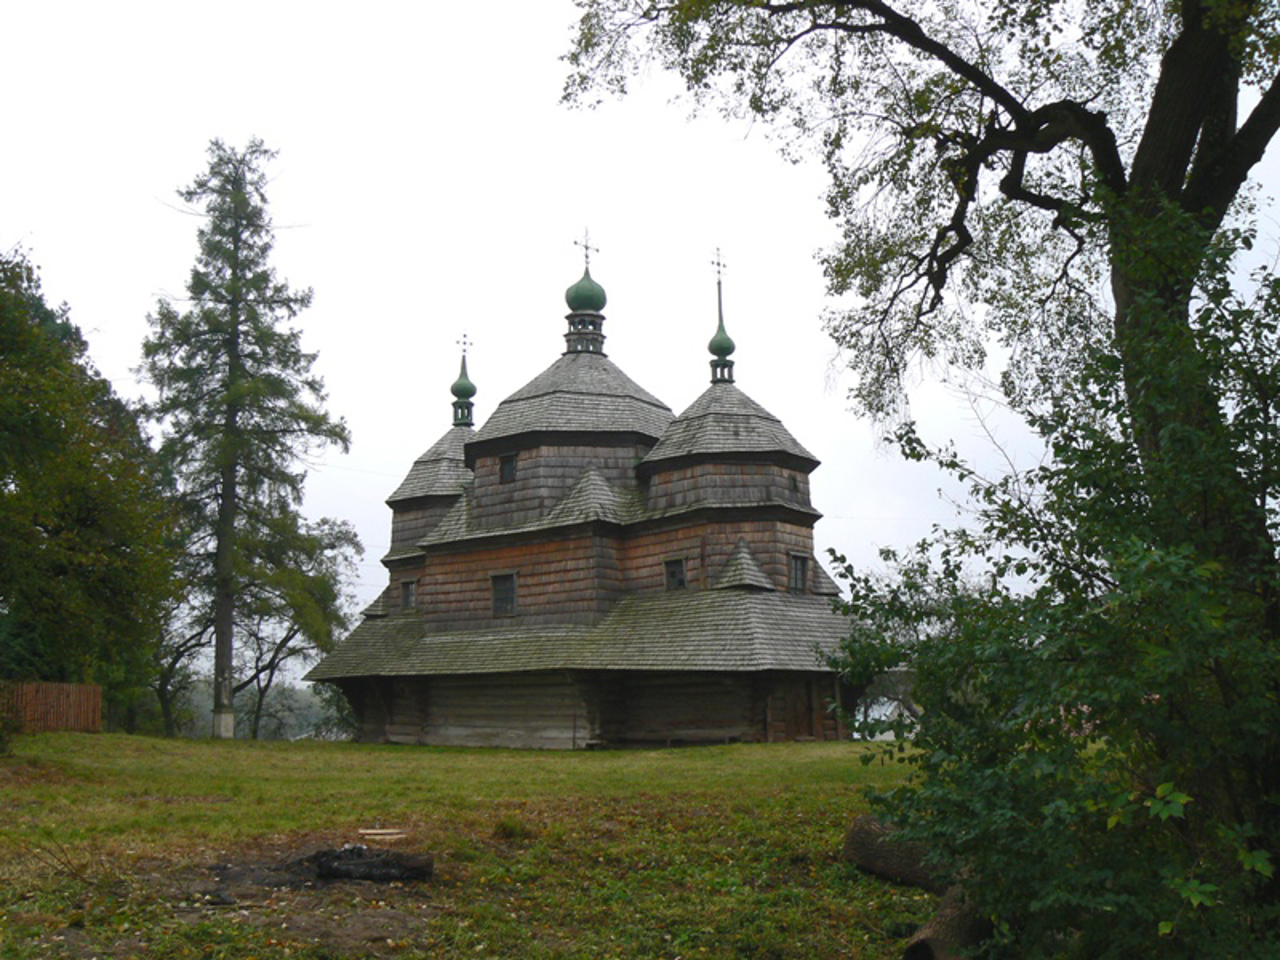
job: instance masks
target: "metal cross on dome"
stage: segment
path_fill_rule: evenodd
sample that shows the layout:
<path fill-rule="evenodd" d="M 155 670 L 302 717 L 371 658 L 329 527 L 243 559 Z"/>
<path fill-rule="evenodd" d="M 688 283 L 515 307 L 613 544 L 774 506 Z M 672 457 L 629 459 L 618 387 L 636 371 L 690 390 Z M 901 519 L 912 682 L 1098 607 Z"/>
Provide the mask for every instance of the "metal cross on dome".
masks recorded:
<path fill-rule="evenodd" d="M 590 244 L 589 229 L 584 228 L 584 236 L 582 241 L 573 241 L 575 246 L 582 247 L 584 254 L 584 265 L 589 270 L 590 258 L 592 252 L 599 253 L 599 248 Z"/>
<path fill-rule="evenodd" d="M 473 341 L 470 339 L 468 334 L 465 331 L 456 343 L 460 346 L 463 356 L 467 355 L 468 348 L 473 345 Z"/>
<path fill-rule="evenodd" d="M 717 282 L 719 282 L 722 277 L 722 273 L 726 266 L 722 260 L 720 247 L 717 247 L 715 253 L 715 258 L 711 263 L 716 269 Z"/>

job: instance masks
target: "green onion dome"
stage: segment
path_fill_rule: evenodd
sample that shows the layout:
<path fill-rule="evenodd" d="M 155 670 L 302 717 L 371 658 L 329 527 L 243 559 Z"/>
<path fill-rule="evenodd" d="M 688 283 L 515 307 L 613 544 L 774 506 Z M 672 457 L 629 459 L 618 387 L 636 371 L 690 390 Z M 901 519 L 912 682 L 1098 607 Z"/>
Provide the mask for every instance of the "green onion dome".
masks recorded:
<path fill-rule="evenodd" d="M 606 293 L 602 287 L 591 278 L 589 268 L 585 268 L 582 278 L 566 290 L 565 299 L 571 312 L 598 312 L 602 311 L 607 301 Z"/>
<path fill-rule="evenodd" d="M 725 330 L 724 321 L 721 315 L 719 322 L 718 329 L 708 345 L 708 350 L 720 360 L 724 360 L 735 351 L 735 343 Z"/>
<path fill-rule="evenodd" d="M 462 358 L 460 373 L 458 378 L 451 387 L 451 391 L 454 397 L 459 400 L 470 400 L 477 392 L 476 386 L 470 381 L 467 371 L 466 358 L 465 353 Z"/>

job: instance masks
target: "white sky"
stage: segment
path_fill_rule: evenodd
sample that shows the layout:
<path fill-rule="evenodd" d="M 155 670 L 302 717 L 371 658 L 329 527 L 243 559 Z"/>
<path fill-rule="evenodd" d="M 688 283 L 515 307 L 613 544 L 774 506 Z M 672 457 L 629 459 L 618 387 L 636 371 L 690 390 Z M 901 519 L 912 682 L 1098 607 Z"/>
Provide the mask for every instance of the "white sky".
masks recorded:
<path fill-rule="evenodd" d="M 0 87 L 7 91 L 6 144 L 0 155 L 0 250 L 21 244 L 41 268 L 47 299 L 69 304 L 97 365 L 125 397 L 141 393 L 132 375 L 157 297 L 181 295 L 194 257 L 197 220 L 183 213 L 174 192 L 203 170 L 211 137 L 241 146 L 254 134 L 279 151 L 270 192 L 279 276 L 316 291 L 314 305 L 299 321 L 328 388 L 330 413 L 346 418 L 354 439 L 349 456 L 329 455 L 309 475 L 307 513 L 353 521 L 367 547 L 358 585 L 361 606 L 386 584 L 379 558 L 389 543 L 390 512 L 383 503 L 418 455 L 449 428 L 461 333 L 470 337 L 477 424 L 563 352 L 564 289 L 581 275 L 582 259 L 573 241 L 591 229 L 594 276 L 608 291 L 606 352 L 625 372 L 679 413 L 706 387 L 715 314 L 714 251 L 724 251 L 726 327 L 736 342 L 736 381 L 823 462 L 812 478 L 820 558 L 830 546 L 870 564 L 879 545 L 907 544 L 956 512 L 936 494 L 943 477 L 875 445 L 873 426 L 848 413 L 847 384 L 820 324 L 825 288 L 814 254 L 836 236 L 823 212 L 821 168 L 782 161 L 762 130 L 709 115 L 691 121 L 668 77 L 651 76 L 628 98 L 585 113 L 558 104 L 574 12 L 569 0 L 434 4 L 368 2 L 355 6 L 293 3 L 43 2 L 8 5 Z M 943 389 L 925 385 L 915 398 L 915 413 L 933 440 L 955 435 L 963 448 L 990 453 L 977 416 Z"/>

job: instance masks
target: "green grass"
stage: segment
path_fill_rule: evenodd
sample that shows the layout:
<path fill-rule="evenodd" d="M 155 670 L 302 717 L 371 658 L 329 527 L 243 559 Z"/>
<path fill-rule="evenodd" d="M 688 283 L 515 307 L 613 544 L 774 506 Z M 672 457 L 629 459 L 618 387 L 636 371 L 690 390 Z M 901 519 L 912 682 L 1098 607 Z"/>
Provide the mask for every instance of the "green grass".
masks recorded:
<path fill-rule="evenodd" d="M 900 767 L 860 764 L 861 747 L 850 744 L 732 746 L 677 750 L 559 753 L 302 743 L 199 742 L 66 734 L 22 737 L 0 767 L 0 957 L 79 956 L 329 957 L 333 956 L 556 957 L 894 957 L 902 937 L 932 909 L 929 898 L 867 878 L 837 860 L 843 828 L 862 807 L 861 788 L 896 783 Z M 438 875 L 429 885 L 385 888 L 356 883 L 312 891 L 263 891 L 244 909 L 216 909 L 200 902 L 196 888 L 214 862 L 242 864 L 357 839 L 359 828 L 398 827 L 408 835 L 396 848 L 435 855 Z"/>

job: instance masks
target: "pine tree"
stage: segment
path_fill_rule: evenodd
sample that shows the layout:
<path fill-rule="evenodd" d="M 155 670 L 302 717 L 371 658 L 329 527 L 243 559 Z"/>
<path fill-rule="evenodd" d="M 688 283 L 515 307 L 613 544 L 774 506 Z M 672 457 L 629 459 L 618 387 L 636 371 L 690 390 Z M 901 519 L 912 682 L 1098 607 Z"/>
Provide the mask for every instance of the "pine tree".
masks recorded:
<path fill-rule="evenodd" d="M 199 252 L 186 287 L 190 299 L 184 313 L 164 299 L 148 319 L 153 332 L 144 344 L 143 374 L 159 391 L 150 413 L 165 427 L 160 452 L 178 484 L 185 509 L 194 572 L 190 590 L 194 603 L 205 605 L 214 636 L 214 736 L 233 736 L 233 640 L 238 612 L 261 586 L 270 563 L 272 525 L 297 514 L 306 473 L 301 464 L 308 452 L 331 443 L 347 449 L 350 437 L 344 421 L 331 418 L 324 408 L 324 382 L 311 371 L 316 355 L 302 350 L 300 331 L 289 324 L 311 303 L 312 290 L 292 290 L 272 269 L 273 226 L 267 210 L 265 165 L 277 155 L 256 138 L 240 151 L 214 139 L 209 145 L 209 168 L 178 196 L 202 210 L 206 220 L 198 232 Z"/>

